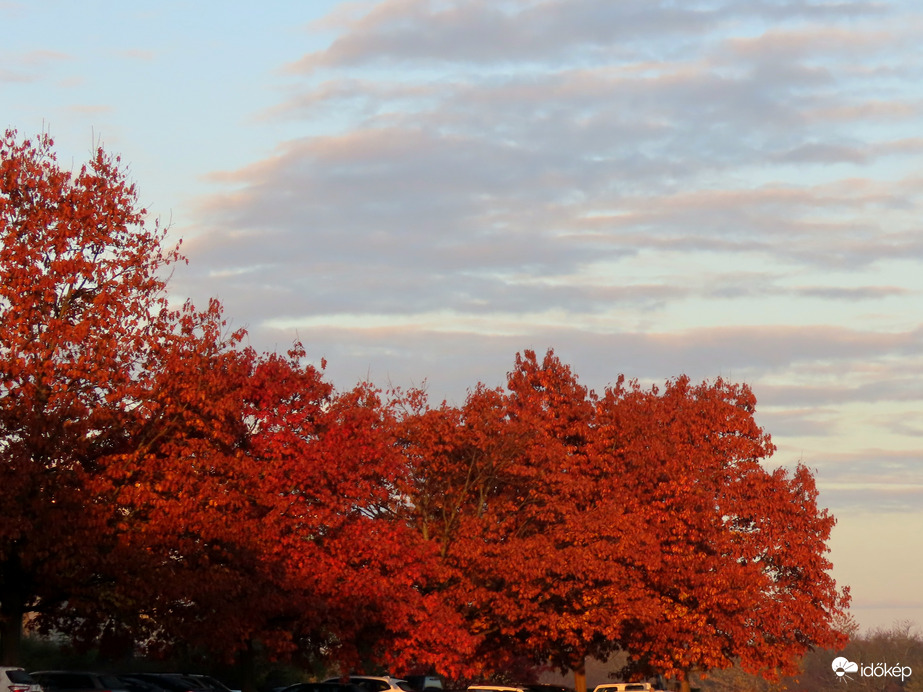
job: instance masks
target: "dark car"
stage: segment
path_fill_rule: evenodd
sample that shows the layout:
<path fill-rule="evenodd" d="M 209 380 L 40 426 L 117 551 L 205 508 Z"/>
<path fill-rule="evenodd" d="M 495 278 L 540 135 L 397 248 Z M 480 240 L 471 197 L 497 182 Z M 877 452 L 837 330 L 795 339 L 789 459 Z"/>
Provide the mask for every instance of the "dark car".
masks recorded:
<path fill-rule="evenodd" d="M 117 676 L 103 673 L 79 671 L 37 671 L 30 674 L 33 679 L 47 692 L 136 692 Z"/>
<path fill-rule="evenodd" d="M 221 682 L 212 676 L 201 674 L 187 674 L 188 677 L 204 686 L 202 687 L 212 692 L 232 692 L 229 688 Z"/>
<path fill-rule="evenodd" d="M 284 688 L 282 692 L 364 692 L 363 688 L 351 683 L 331 682 L 304 682 L 294 684 Z"/>
<path fill-rule="evenodd" d="M 141 687 L 146 687 L 146 692 L 231 692 L 228 688 L 219 681 L 207 675 L 179 673 L 133 673 L 120 676 L 126 683 L 134 683 Z"/>
<path fill-rule="evenodd" d="M 404 677 L 408 684 L 417 692 L 424 692 L 428 690 L 432 692 L 444 689 L 443 681 L 441 677 L 433 675 L 409 675 Z"/>
<path fill-rule="evenodd" d="M 118 675 L 119 679 L 124 686 L 131 692 L 163 692 L 162 688 L 152 683 L 144 681 L 124 675 Z"/>

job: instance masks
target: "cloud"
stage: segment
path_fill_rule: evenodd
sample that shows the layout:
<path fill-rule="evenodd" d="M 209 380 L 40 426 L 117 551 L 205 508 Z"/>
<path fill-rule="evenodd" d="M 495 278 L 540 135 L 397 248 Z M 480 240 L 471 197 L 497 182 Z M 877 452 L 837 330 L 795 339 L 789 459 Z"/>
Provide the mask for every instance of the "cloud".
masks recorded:
<path fill-rule="evenodd" d="M 526 295 L 509 277 L 580 274 L 592 264 L 651 253 L 689 252 L 801 265 L 808 269 L 841 268 L 918 255 L 923 249 L 908 212 L 919 205 L 920 187 L 909 167 L 900 185 L 862 175 L 885 156 L 914 160 L 920 145 L 914 137 L 883 138 L 854 130 L 855 122 L 887 110 L 911 119 L 916 107 L 892 88 L 886 101 L 870 76 L 856 77 L 859 65 L 884 67 L 891 61 L 893 15 L 875 3 L 737 3 L 717 10 L 643 2 L 441 3 L 406 0 L 353 7 L 322 27 L 339 33 L 328 49 L 305 57 L 309 76 L 287 101 L 261 114 L 263 119 L 298 119 L 327 133 L 288 142 L 276 155 L 252 166 L 213 178 L 236 188 L 202 206 L 210 220 L 234 234 L 224 246 L 228 264 L 215 271 L 264 278 L 227 254 L 232 250 L 270 274 L 272 248 L 284 245 L 316 258 L 301 274 L 324 277 L 326 306 L 342 305 L 349 264 L 362 279 L 352 284 L 380 296 L 380 284 L 407 285 L 409 271 L 418 282 L 414 309 L 431 310 L 438 301 L 451 308 L 483 306 L 487 300 L 511 308 L 503 296 Z M 806 183 L 807 166 L 816 166 L 821 182 Z M 757 23 L 735 37 L 743 19 Z M 848 166 L 832 179 L 825 167 Z M 201 248 L 220 259 L 216 243 Z M 367 284 L 370 272 L 378 274 L 378 287 Z M 377 70 L 382 61 L 401 69 Z M 373 299 L 375 309 L 393 310 Z"/>
<path fill-rule="evenodd" d="M 793 62 L 822 55 L 825 61 L 834 61 L 841 55 L 865 50 L 884 51 L 894 44 L 894 33 L 879 26 L 871 30 L 865 27 L 822 26 L 814 24 L 806 27 L 790 28 L 771 28 L 756 36 L 730 38 L 724 46 L 736 57 L 756 62 L 776 64 Z"/>
<path fill-rule="evenodd" d="M 296 71 L 310 72 L 318 68 L 347 67 L 370 63 L 405 63 L 423 60 L 443 62 L 470 62 L 475 64 L 533 61 L 544 63 L 577 52 L 608 50 L 612 44 L 640 42 L 647 37 L 699 28 L 708 21 L 712 11 L 655 5 L 641 0 L 631 0 L 615 4 L 580 0 L 544 2 L 493 2 L 437 3 L 424 0 L 394 0 L 375 4 L 367 14 L 343 23 L 349 28 L 325 50 L 307 55 L 291 67 Z"/>
<path fill-rule="evenodd" d="M 835 454 L 822 458 L 808 460 L 809 465 L 817 467 L 818 486 L 822 488 L 825 500 L 834 510 L 845 511 L 862 507 L 874 507 L 877 512 L 902 512 L 918 510 L 923 500 L 923 449 L 918 448 L 904 451 L 881 449 L 870 449 L 848 454 Z"/>
<path fill-rule="evenodd" d="M 896 120 L 904 120 L 919 116 L 921 112 L 921 104 L 917 99 L 896 100 L 888 101 L 876 99 L 869 99 L 859 103 L 840 103 L 826 104 L 818 103 L 807 114 L 814 120 L 831 123 L 846 122 L 886 122 Z"/>
<path fill-rule="evenodd" d="M 353 67 L 370 64 L 418 64 L 422 62 L 485 64 L 531 63 L 552 64 L 561 60 L 605 56 L 624 56 L 648 50 L 651 43 L 681 54 L 692 42 L 689 37 L 718 31 L 745 19 L 770 20 L 807 20 L 819 23 L 880 16 L 884 9 L 877 3 L 786 3 L 760 2 L 728 4 L 718 10 L 705 3 L 673 3 L 636 0 L 608 3 L 591 0 L 566 0 L 487 2 L 434 2 L 427 0 L 392 0 L 369 6 L 366 12 L 337 13 L 336 20 L 320 24 L 314 28 L 338 28 L 341 34 L 327 49 L 306 55 L 291 67 L 296 71 L 310 72 L 317 69 Z M 822 46 L 839 45 L 834 34 Z"/>
<path fill-rule="evenodd" d="M 923 394 L 901 371 L 907 364 L 902 361 L 899 366 L 878 370 L 865 382 L 858 374 L 853 382 L 821 385 L 804 382 L 798 385 L 775 385 L 767 382 L 760 386 L 760 401 L 763 406 L 797 408 L 786 411 L 784 415 L 799 415 L 808 408 L 822 412 L 824 408 L 847 402 L 871 404 L 888 401 L 915 402 L 923 398 Z M 886 347 L 879 350 L 875 355 L 869 354 L 865 359 L 885 360 L 894 355 L 896 349 Z M 840 360 L 841 354 L 831 351 L 828 355 L 833 359 Z"/>
<path fill-rule="evenodd" d="M 849 287 L 835 286 L 831 287 L 825 286 L 808 286 L 795 288 L 794 292 L 801 296 L 835 300 L 856 301 L 885 299 L 889 297 L 909 295 L 911 291 L 905 288 L 896 286 L 855 286 Z"/>
<path fill-rule="evenodd" d="M 571 365 L 584 383 L 599 391 L 622 375 L 656 384 L 684 373 L 697 380 L 718 377 L 752 383 L 762 412 L 770 412 L 782 423 L 804 413 L 798 411 L 809 406 L 820 423 L 828 411 L 849 402 L 918 402 L 922 395 L 908 382 L 901 383 L 896 372 L 891 373 L 892 379 L 845 386 L 822 385 L 805 377 L 797 385 L 773 386 L 771 375 L 787 374 L 798 368 L 813 372 L 823 381 L 827 364 L 836 363 L 840 373 L 858 363 L 888 362 L 920 348 L 920 332 L 887 335 L 838 328 L 754 327 L 702 328 L 670 333 L 575 330 L 538 316 L 500 316 L 490 319 L 447 315 L 439 322 L 422 326 L 419 315 L 377 323 L 359 316 L 355 323 L 342 323 L 336 319 L 261 327 L 252 324 L 258 342 L 288 345 L 297 333 L 314 358 L 326 357 L 338 381 L 353 381 L 382 361 L 381 353 L 396 354 L 387 358 L 393 382 L 430 380 L 438 397 L 457 398 L 480 381 L 492 386 L 500 383 L 516 352 L 529 348 L 542 352 L 551 347 Z M 480 353 L 494 365 L 479 372 L 477 363 Z"/>
<path fill-rule="evenodd" d="M 0 69 L 0 82 L 32 83 L 45 79 L 57 64 L 73 60 L 71 55 L 53 50 L 34 50 L 15 55 L 2 55 L 2 62 L 7 65 L 14 65 L 15 67 L 7 67 Z"/>
<path fill-rule="evenodd" d="M 920 405 L 923 335 L 918 309 L 923 251 L 919 74 L 922 66 L 915 48 L 920 16 L 910 5 L 854 2 L 743 0 L 721 3 L 575 0 L 442 2 L 393 0 L 351 5 L 309 28 L 331 40 L 286 66 L 287 89 L 277 104 L 253 114 L 252 127 L 297 133 L 259 161 L 207 176 L 216 193 L 201 199 L 186 248 L 192 263 L 173 278 L 181 292 L 217 294 L 259 347 L 284 348 L 299 337 L 314 360 L 327 357 L 329 377 L 341 388 L 367 376 L 380 385 L 426 383 L 435 398 L 459 402 L 474 384 L 501 385 L 517 351 L 552 347 L 592 389 L 602 389 L 622 373 L 650 384 L 681 374 L 749 382 L 759 400 L 758 419 L 779 445 L 778 464 L 794 463 L 800 456 L 821 468 L 824 498 L 840 507 L 905 507 L 920 499 L 915 462 L 910 456 L 877 481 L 875 465 L 919 447 L 921 429 L 907 418 Z"/>
<path fill-rule="evenodd" d="M 760 424 L 775 436 L 804 438 L 805 437 L 829 437 L 835 435 L 838 431 L 838 425 L 839 411 L 834 408 L 826 408 L 813 407 L 806 409 L 790 409 L 780 412 L 772 411 L 768 412 L 762 411 L 759 416 Z M 842 403 L 842 397 L 836 403 Z"/>

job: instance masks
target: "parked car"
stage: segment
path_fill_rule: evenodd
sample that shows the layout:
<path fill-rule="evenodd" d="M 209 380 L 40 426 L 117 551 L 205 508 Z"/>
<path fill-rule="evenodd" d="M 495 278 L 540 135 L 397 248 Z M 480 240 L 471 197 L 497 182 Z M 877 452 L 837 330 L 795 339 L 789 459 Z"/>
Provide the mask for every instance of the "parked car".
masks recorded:
<path fill-rule="evenodd" d="M 41 687 L 23 668 L 4 666 L 0 668 L 0 692 L 43 692 Z"/>
<path fill-rule="evenodd" d="M 651 684 L 647 682 L 636 682 L 632 683 L 610 683 L 599 685 L 592 692 L 658 692 L 659 687 L 655 687 Z"/>
<path fill-rule="evenodd" d="M 423 692 L 427 690 L 433 691 L 438 690 L 444 690 L 443 680 L 439 676 L 417 675 L 409 675 L 404 678 L 416 692 Z"/>
<path fill-rule="evenodd" d="M 483 684 L 479 685 L 473 685 L 468 687 L 469 692 L 574 692 L 574 690 L 564 686 L 545 684 L 520 684 L 504 685 Z"/>
<path fill-rule="evenodd" d="M 201 674 L 189 674 L 186 676 L 192 679 L 192 680 L 200 683 L 205 688 L 211 692 L 232 692 L 229 688 L 221 682 L 212 676 Z"/>
<path fill-rule="evenodd" d="M 409 683 L 405 680 L 388 676 L 376 676 L 350 675 L 345 680 L 342 678 L 330 678 L 324 681 L 328 683 L 347 682 L 355 685 L 361 688 L 365 692 L 384 692 L 388 691 L 397 692 L 415 692 Z"/>
<path fill-rule="evenodd" d="M 198 674 L 176 673 L 133 673 L 120 676 L 125 682 L 146 686 L 149 692 L 230 692 L 229 688 L 210 676 Z"/>
<path fill-rule="evenodd" d="M 281 692 L 365 692 L 365 689 L 353 683 L 329 682 L 304 682 L 293 684 L 282 689 Z"/>
<path fill-rule="evenodd" d="M 35 671 L 30 674 L 33 680 L 40 685 L 45 692 L 135 692 L 117 676 L 103 673 L 84 671 L 59 671 Z"/>
<path fill-rule="evenodd" d="M 163 692 L 162 688 L 149 682 L 147 682 L 124 675 L 118 675 L 120 682 L 131 692 Z"/>

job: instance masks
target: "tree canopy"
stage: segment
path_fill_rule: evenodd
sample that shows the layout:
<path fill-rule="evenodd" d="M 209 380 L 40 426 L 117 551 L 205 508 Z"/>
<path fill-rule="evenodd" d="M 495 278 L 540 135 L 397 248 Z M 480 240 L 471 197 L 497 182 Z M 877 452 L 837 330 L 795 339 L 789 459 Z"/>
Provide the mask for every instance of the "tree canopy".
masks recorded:
<path fill-rule="evenodd" d="M 123 449 L 141 393 L 144 365 L 170 327 L 163 271 L 179 258 L 177 250 L 161 251 L 164 230 L 144 226 L 145 211 L 137 207 L 135 188 L 128 182 L 118 160 L 100 150 L 74 175 L 57 165 L 49 136 L 20 141 L 10 130 L 0 140 L 0 474 L 4 515 L 0 527 L 0 614 L 4 627 L 0 650 L 0 661 L 15 658 L 19 624 L 25 611 L 51 609 L 95 581 L 114 550 L 110 508 L 95 486 L 102 477 L 107 458 Z"/>
<path fill-rule="evenodd" d="M 0 543 L 0 663 L 15 662 L 23 618 L 31 613 L 40 628 L 70 635 L 76 643 L 127 647 L 154 655 L 186 648 L 248 663 L 258 655 L 352 669 L 438 670 L 452 676 L 490 675 L 548 663 L 579 672 L 586 657 L 626 651 L 629 675 L 663 674 L 686 682 L 691 673 L 740 665 L 769 679 L 790 673 L 797 658 L 814 647 L 834 647 L 845 640 L 834 624 L 846 612 L 849 594 L 831 579 L 826 545 L 835 519 L 819 506 L 813 475 L 805 466 L 766 468 L 775 447 L 754 419 L 756 398 L 748 386 L 719 380 L 697 384 L 682 376 L 650 389 L 620 377 L 599 396 L 554 354 L 518 353 L 504 389 L 475 384 L 462 404 L 431 406 L 421 389 L 386 397 L 369 382 L 339 392 L 297 342 L 285 355 L 244 347 L 244 331 L 229 331 L 221 303 L 172 305 L 165 277 L 181 256 L 178 247 L 164 249 L 166 230 L 148 224 L 119 160 L 100 150 L 75 174 L 58 166 L 49 136 L 25 141 L 8 131 L 0 142 Z"/>
<path fill-rule="evenodd" d="M 800 656 L 814 647 L 830 647 L 845 641 L 833 622 L 848 606 L 848 592 L 836 589 L 825 552 L 834 518 L 818 507 L 813 475 L 805 468 L 767 470 L 762 464 L 775 451 L 769 436 L 754 422 L 755 398 L 749 387 L 719 380 L 693 385 L 685 376 L 648 389 L 620 378 L 600 396 L 582 387 L 570 368 L 549 351 L 541 361 L 530 350 L 518 355 L 505 390 L 474 389 L 463 406 L 428 409 L 417 392 L 410 396 L 405 426 L 405 453 L 411 466 L 413 519 L 426 538 L 437 543 L 447 568 L 446 593 L 468 617 L 470 628 L 481 636 L 479 655 L 497 669 L 510 664 L 512 655 L 526 652 L 536 664 L 550 660 L 561 669 L 579 671 L 586 656 L 604 658 L 618 648 L 629 654 L 628 675 L 662 674 L 686 681 L 691 672 L 741 665 L 772 680 L 790 672 Z"/>

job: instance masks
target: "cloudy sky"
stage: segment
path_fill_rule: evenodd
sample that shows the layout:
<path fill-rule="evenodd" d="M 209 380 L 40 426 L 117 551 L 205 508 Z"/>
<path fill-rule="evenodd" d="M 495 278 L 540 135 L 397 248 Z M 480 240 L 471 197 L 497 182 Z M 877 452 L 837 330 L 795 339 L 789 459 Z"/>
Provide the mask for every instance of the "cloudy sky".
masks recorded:
<path fill-rule="evenodd" d="M 923 218 L 923 6 L 914 0 L 429 0 L 244 2 L 0 0 L 0 125 L 27 134 L 50 131 L 62 161 L 78 167 L 98 141 L 128 162 L 145 206 L 183 240 L 190 265 L 177 270 L 171 285 L 176 297 L 220 297 L 234 326 L 247 326 L 254 347 L 280 350 L 301 338 L 313 360 L 328 359 L 328 377 L 343 390 L 366 377 L 381 385 L 426 385 L 433 399 L 459 402 L 475 383 L 502 384 L 517 351 L 553 349 L 598 391 L 620 374 L 654 383 L 684 373 L 700 380 L 719 376 L 752 384 L 759 401 L 758 418 L 779 447 L 772 463 L 816 468 L 822 501 L 840 520 L 831 544 L 836 578 L 854 591 L 853 614 L 865 629 L 923 616 Z"/>

